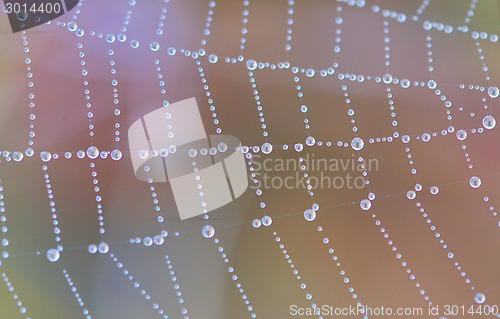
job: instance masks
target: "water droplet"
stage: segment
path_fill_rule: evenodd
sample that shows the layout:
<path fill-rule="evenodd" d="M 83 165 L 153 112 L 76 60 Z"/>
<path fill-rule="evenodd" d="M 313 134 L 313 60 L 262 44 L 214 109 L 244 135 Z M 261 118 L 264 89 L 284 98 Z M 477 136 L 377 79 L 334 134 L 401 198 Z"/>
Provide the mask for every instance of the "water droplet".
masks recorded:
<path fill-rule="evenodd" d="M 88 252 L 92 254 L 95 254 L 96 253 L 98 249 L 96 245 L 94 244 L 92 244 L 88 246 Z"/>
<path fill-rule="evenodd" d="M 375 195 L 373 192 L 370 192 L 368 195 L 368 199 L 371 201 L 375 199 L 376 196 Z"/>
<path fill-rule="evenodd" d="M 438 194 L 439 190 L 440 189 L 436 186 L 432 186 L 430 189 L 430 193 L 434 195 Z"/>
<path fill-rule="evenodd" d="M 98 246 L 98 250 L 101 254 L 105 254 L 109 252 L 109 245 L 105 242 L 101 242 Z"/>
<path fill-rule="evenodd" d="M 176 49 L 172 47 L 170 47 L 167 49 L 167 53 L 172 56 L 176 54 Z"/>
<path fill-rule="evenodd" d="M 18 162 L 22 160 L 24 156 L 22 152 L 16 151 L 14 153 L 13 151 L 12 157 L 14 160 L 14 161 Z"/>
<path fill-rule="evenodd" d="M 352 140 L 351 145 L 354 150 L 357 151 L 361 150 L 364 146 L 364 142 L 361 138 L 357 137 Z"/>
<path fill-rule="evenodd" d="M 493 87 L 493 86 L 488 88 L 488 95 L 492 98 L 497 98 L 499 95 L 500 91 L 498 87 Z"/>
<path fill-rule="evenodd" d="M 303 149 L 303 144 L 301 143 L 296 143 L 294 147 L 297 152 L 301 152 Z"/>
<path fill-rule="evenodd" d="M 152 42 L 150 45 L 150 49 L 155 52 L 156 51 L 158 51 L 160 47 L 160 44 L 157 42 Z"/>
<path fill-rule="evenodd" d="M 481 304 L 485 302 L 486 298 L 485 294 L 481 293 L 476 293 L 475 297 L 474 298 L 475 302 L 479 304 Z"/>
<path fill-rule="evenodd" d="M 407 198 L 411 200 L 415 199 L 416 195 L 416 192 L 413 190 L 411 190 L 407 192 Z"/>
<path fill-rule="evenodd" d="M 209 238 L 213 237 L 215 233 L 215 229 L 210 225 L 205 225 L 202 230 L 202 234 L 205 238 Z"/>
<path fill-rule="evenodd" d="M 308 68 L 306 71 L 306 76 L 311 77 L 313 77 L 315 74 L 315 70 L 311 68 Z"/>
<path fill-rule="evenodd" d="M 130 43 L 132 48 L 138 48 L 140 43 L 139 42 L 138 40 L 132 40 Z"/>
<path fill-rule="evenodd" d="M 188 156 L 192 158 L 196 157 L 197 153 L 197 150 L 193 148 L 192 148 L 188 150 Z"/>
<path fill-rule="evenodd" d="M 99 155 L 99 150 L 94 146 L 92 146 L 87 149 L 87 155 L 90 159 L 94 159 L 98 157 Z"/>
<path fill-rule="evenodd" d="M 148 247 L 151 246 L 152 246 L 153 242 L 153 239 L 150 237 L 145 237 L 143 241 L 143 244 Z"/>
<path fill-rule="evenodd" d="M 31 148 L 29 148 L 25 150 L 25 152 L 26 156 L 31 157 L 34 155 L 34 150 Z"/>
<path fill-rule="evenodd" d="M 487 129 L 493 129 L 496 125 L 496 121 L 494 117 L 490 115 L 488 115 L 484 117 L 482 122 L 484 127 Z"/>
<path fill-rule="evenodd" d="M 272 152 L 273 148 L 273 146 L 269 143 L 267 142 L 262 145 L 261 149 L 264 154 L 270 154 Z"/>
<path fill-rule="evenodd" d="M 116 149 L 114 149 L 111 153 L 111 158 L 116 161 L 120 160 L 122 157 L 122 152 L 120 150 Z"/>
<path fill-rule="evenodd" d="M 46 162 L 50 161 L 52 157 L 51 153 L 46 151 L 42 151 L 40 154 L 41 160 L 45 162 Z"/>
<path fill-rule="evenodd" d="M 74 32 L 78 27 L 76 23 L 77 22 L 72 21 L 68 23 L 67 26 L 68 30 L 72 32 Z"/>
<path fill-rule="evenodd" d="M 209 62 L 212 63 L 216 63 L 218 60 L 218 56 L 214 54 L 210 54 L 208 58 Z"/>
<path fill-rule="evenodd" d="M 162 245 L 164 242 L 164 237 L 160 235 L 155 235 L 153 239 L 154 243 L 157 245 Z"/>
<path fill-rule="evenodd" d="M 313 146 L 315 143 L 316 142 L 314 137 L 310 136 L 309 135 L 306 139 L 306 145 L 311 146 Z"/>
<path fill-rule="evenodd" d="M 421 139 L 422 137 L 422 141 L 427 142 L 430 140 L 431 136 L 429 133 L 423 133 Z"/>
<path fill-rule="evenodd" d="M 461 141 L 465 140 L 467 137 L 467 132 L 464 130 L 458 130 L 456 134 L 458 140 L 459 139 Z"/>
<path fill-rule="evenodd" d="M 384 83 L 388 84 L 392 82 L 393 80 L 393 78 L 391 74 L 387 73 L 388 74 L 384 74 L 383 79 Z"/>
<path fill-rule="evenodd" d="M 168 149 L 164 148 L 160 149 L 159 153 L 161 157 L 165 157 L 168 156 Z"/>
<path fill-rule="evenodd" d="M 252 226 L 255 228 L 259 228 L 260 227 L 262 223 L 260 219 L 254 219 L 252 222 Z"/>
<path fill-rule="evenodd" d="M 49 249 L 46 254 L 47 259 L 51 262 L 55 262 L 59 260 L 60 258 L 60 253 L 57 249 L 53 248 L 51 249 Z"/>
<path fill-rule="evenodd" d="M 470 179 L 469 183 L 472 188 L 477 188 L 481 186 L 481 180 L 478 176 L 474 176 Z"/>
<path fill-rule="evenodd" d="M 272 219 L 271 217 L 266 215 L 266 217 L 265 215 L 262 219 L 262 224 L 265 226 L 270 226 L 272 223 Z"/>
<path fill-rule="evenodd" d="M 257 62 L 255 60 L 251 59 L 252 60 L 248 60 L 246 64 L 247 68 L 252 71 L 253 69 L 254 71 L 257 67 Z"/>
<path fill-rule="evenodd" d="M 106 41 L 109 43 L 113 43 L 115 40 L 115 36 L 112 34 L 108 34 L 106 37 Z"/>
<path fill-rule="evenodd" d="M 405 143 L 405 144 L 409 142 L 410 140 L 410 136 L 406 135 L 403 135 L 402 138 L 403 143 Z"/>
<path fill-rule="evenodd" d="M 122 42 L 126 41 L 126 37 L 127 38 L 125 34 L 120 33 L 119 35 L 118 33 L 118 39 L 121 43 Z"/>
<path fill-rule="evenodd" d="M 149 153 L 147 150 L 140 150 L 139 153 L 139 157 L 144 160 L 148 157 Z"/>
<path fill-rule="evenodd" d="M 410 86 L 411 82 L 407 79 L 402 79 L 400 83 L 403 88 L 408 88 Z"/>
<path fill-rule="evenodd" d="M 371 204 L 370 200 L 366 199 L 365 199 L 360 202 L 360 207 L 364 210 L 368 210 L 370 209 L 372 204 Z"/>
<path fill-rule="evenodd" d="M 429 80 L 428 83 L 428 87 L 431 89 L 435 89 L 437 86 L 437 84 L 435 80 Z"/>
<path fill-rule="evenodd" d="M 228 148 L 227 144 L 223 142 L 220 142 L 217 146 L 218 151 L 221 152 L 226 152 Z"/>
<path fill-rule="evenodd" d="M 312 209 L 308 209 L 304 211 L 304 218 L 308 221 L 313 221 L 316 217 L 316 212 Z"/>

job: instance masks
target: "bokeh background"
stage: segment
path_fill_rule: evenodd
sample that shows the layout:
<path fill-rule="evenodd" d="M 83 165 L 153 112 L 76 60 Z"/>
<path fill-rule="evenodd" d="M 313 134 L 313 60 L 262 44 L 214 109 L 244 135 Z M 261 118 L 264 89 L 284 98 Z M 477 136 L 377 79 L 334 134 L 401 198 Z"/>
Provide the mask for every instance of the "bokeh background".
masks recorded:
<path fill-rule="evenodd" d="M 289 305 L 310 306 L 305 293 L 312 293 L 314 304 L 347 307 L 358 302 L 374 307 L 428 307 L 428 303 L 420 293 L 422 287 L 435 305 L 473 305 L 475 292 L 487 292 L 485 304 L 500 305 L 499 226 L 493 213 L 499 206 L 499 128 L 475 134 L 486 114 L 497 115 L 498 99 L 488 99 L 485 91 L 460 89 L 460 85 L 499 86 L 500 71 L 498 42 L 471 39 L 472 30 L 500 34 L 497 1 L 478 0 L 466 32 L 456 30 L 464 24 L 472 2 L 453 0 L 432 1 L 414 22 L 421 0 L 368 1 L 362 9 L 348 2 L 295 0 L 290 51 L 285 51 L 289 2 L 250 0 L 245 49 L 239 50 L 244 6 L 241 1 L 216 1 L 209 36 L 203 35 L 210 1 L 138 1 L 133 7 L 126 0 L 82 1 L 76 19 L 73 11 L 50 24 L 26 31 L 29 53 L 25 53 L 21 33 L 12 34 L 5 13 L 0 20 L 0 150 L 23 151 L 28 147 L 30 122 L 35 123 L 34 156 L 17 163 L 1 157 L 0 170 L 5 206 L 9 258 L 3 259 L 0 269 L 9 279 L 28 313 L 22 315 L 6 285 L 0 284 L 0 318 L 85 318 L 62 273 L 66 269 L 93 318 L 161 318 L 151 305 L 157 302 L 170 318 L 184 318 L 181 309 L 187 308 L 189 318 L 219 319 L 250 318 L 249 313 L 213 240 L 200 235 L 205 223 L 201 217 L 180 222 L 169 184 L 154 184 L 169 235 L 162 246 L 147 247 L 129 243 L 130 238 L 151 236 L 161 231 L 149 186 L 135 178 L 128 152 L 127 129 L 139 117 L 162 106 L 164 98 L 171 103 L 196 96 L 207 134 L 214 134 L 216 129 L 195 59 L 180 53 L 180 49 L 197 51 L 204 37 L 207 55 L 199 57 L 223 133 L 239 137 L 244 145 L 263 145 L 264 139 L 245 60 L 274 63 L 287 61 L 293 66 L 317 70 L 312 79 L 299 71 L 302 100 L 298 96 L 291 68 L 257 69 L 254 74 L 273 151 L 268 157 L 275 159 L 298 159 L 298 153 L 279 147 L 304 142 L 307 136 L 299 106 L 307 103 L 310 132 L 318 141 L 332 141 L 334 146 L 306 147 L 300 155 L 329 159 L 353 159 L 353 154 L 379 160 L 378 170 L 369 172 L 370 189 L 315 189 L 314 201 L 321 206 L 315 221 L 306 223 L 302 214 L 313 203 L 305 189 L 264 189 L 265 212 L 274 219 L 271 227 L 252 228 L 251 220 L 265 216 L 254 189 L 249 188 L 241 198 L 210 214 L 212 223 L 257 318 L 289 318 Z M 109 255 L 88 254 L 87 245 L 101 242 L 89 159 L 64 159 L 63 153 L 85 150 L 93 144 L 101 150 L 122 149 L 123 160 L 96 159 L 106 232 L 102 238 L 143 288 L 138 289 L 118 270 Z M 429 88 L 378 83 L 373 79 L 389 72 L 395 78 L 428 83 L 427 37 L 432 36 L 433 78 L 452 104 L 452 122 L 448 121 L 444 102 Z M 44 253 L 56 245 L 42 164 L 48 167 L 64 250 L 58 263 L 49 263 Z M 78 43 L 83 43 L 95 130 L 94 139 L 90 139 Z M 348 148 L 336 146 L 337 141 L 349 142 L 355 137 L 347 110 L 353 107 L 359 134 L 366 144 L 359 154 Z M 115 120 L 111 79 L 118 79 L 121 142 L 114 142 Z M 404 147 L 410 147 L 422 190 L 412 202 L 405 196 L 416 184 Z M 185 303 L 179 304 L 164 256 L 169 255 Z M 106 34 L 118 34 L 128 15 L 127 41 L 108 44 Z M 272 232 L 277 232 L 301 277 L 297 281 Z M 422 29 L 425 20 L 454 26 L 453 33 Z M 388 21 L 391 66 L 384 66 L 384 20 Z M 454 133 L 440 134 L 450 126 L 468 131 L 465 152 Z M 411 135 L 411 143 L 367 141 L 392 136 L 394 132 Z M 472 173 L 464 153 L 468 153 L 476 175 L 481 177 L 482 187 L 473 190 L 468 183 Z M 391 87 L 398 126 L 392 126 L 386 88 Z M 383 226 L 404 258 L 398 260 L 379 229 Z M 372 191 L 377 195 L 369 211 L 363 211 L 358 203 Z M 79 38 L 62 24 L 74 20 L 86 33 Z M 404 23 L 382 15 L 382 9 L 403 13 L 408 17 Z M 60 154 L 60 158 L 43 164 L 38 154 L 44 150 Z M 365 82 L 338 79 L 340 72 L 365 76 Z M 476 42 L 479 41 L 491 81 L 486 81 Z M 166 93 L 161 94 L 155 59 L 159 59 Z M 36 121 L 30 121 L 29 93 L 34 93 Z M 33 87 L 29 89 L 25 59 L 30 57 Z M 449 248 L 444 249 L 429 226 L 434 224 Z M 340 53 L 334 53 L 336 27 L 341 29 Z M 323 77 L 318 73 L 338 62 L 335 74 Z M 418 280 L 411 280 L 400 262 L 406 261 Z M 327 249 L 333 246 L 342 266 L 337 267 Z M 418 138 L 425 132 L 438 134 L 425 144 Z M 341 85 L 347 85 L 351 104 L 346 106 Z M 415 204 L 419 200 L 432 222 L 428 222 Z M 223 59 L 241 56 L 244 62 L 226 63 Z M 164 25 L 161 37 L 156 32 L 162 13 Z M 153 53 L 148 45 L 157 40 L 161 49 Z M 337 7 L 341 7 L 342 25 L 336 25 Z M 439 185 L 439 195 L 430 195 L 429 187 Z M 208 54 L 218 55 L 218 63 L 209 63 Z M 139 289 L 145 289 L 153 301 L 146 301 Z M 130 39 L 140 41 L 139 48 L 131 48 Z M 166 52 L 169 46 L 178 49 L 173 57 Z M 110 58 L 115 62 L 116 75 L 111 74 Z M 350 280 L 346 285 L 340 271 L 346 271 Z M 380 5 L 380 13 L 372 12 L 372 5 Z M 352 299 L 351 285 L 358 297 Z M 322 244 L 326 235 L 331 244 Z M 459 261 L 460 271 L 452 264 Z"/>

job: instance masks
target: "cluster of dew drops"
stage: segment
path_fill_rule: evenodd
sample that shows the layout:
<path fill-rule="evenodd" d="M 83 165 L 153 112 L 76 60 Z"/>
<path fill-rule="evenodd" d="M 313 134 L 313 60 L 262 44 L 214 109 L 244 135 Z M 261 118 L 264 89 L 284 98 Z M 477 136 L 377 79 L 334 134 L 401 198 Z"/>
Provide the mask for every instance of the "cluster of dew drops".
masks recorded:
<path fill-rule="evenodd" d="M 76 154 L 78 158 L 84 158 L 86 154 L 90 159 L 105 158 L 109 155 L 114 160 L 121 160 L 122 152 L 117 149 L 110 152 L 100 151 L 92 145 L 86 152 L 80 151 Z M 140 159 L 147 159 L 150 154 L 153 158 L 158 155 L 165 157 L 170 153 L 176 153 L 176 146 L 172 146 L 156 151 L 139 150 Z M 237 147 L 236 150 L 240 150 L 245 154 L 251 150 L 255 153 L 260 151 L 264 154 L 270 154 L 273 150 L 273 145 L 267 142 L 260 147 L 256 146 L 251 148 L 247 146 Z M 199 155 L 214 155 L 217 151 L 224 152 L 228 149 L 226 143 L 220 143 L 217 148 L 200 148 Z M 254 219 L 251 224 L 258 229 L 261 225 L 268 226 L 272 225 L 272 217 L 265 216 L 261 219 Z M 308 221 L 313 221 L 316 217 L 316 212 L 320 207 L 314 203 L 312 208 L 304 211 L 304 218 Z M 250 59 L 245 62 L 248 70 L 252 71 L 268 65 L 266 63 L 258 63 L 255 59 Z M 496 124 L 495 117 L 488 115 L 483 118 L 482 125 L 487 129 L 493 129 Z M 364 140 L 356 136 L 350 143 L 353 150 L 358 151 L 364 147 Z M 360 201 L 360 207 L 364 210 L 370 210 L 371 202 L 375 197 L 374 193 L 370 193 L 367 199 Z M 207 238 L 212 238 L 216 232 L 212 225 L 205 225 L 202 230 L 202 235 Z M 79 29 L 76 23 L 72 21 L 67 24 L 68 29 L 78 36 L 83 36 L 83 29 Z M 105 37 L 108 43 L 113 43 L 116 38 L 121 42 L 126 42 L 126 36 L 122 33 L 116 37 L 110 34 Z M 57 261 L 59 257 L 59 249 L 52 249 L 47 252 L 47 258 L 51 261 Z M 497 98 L 500 94 L 499 87 L 491 86 L 487 91 L 490 98 Z M 469 183 L 472 188 L 479 188 L 482 180 L 477 176 L 472 176 Z M 183 51 L 185 55 L 196 58 L 207 53 L 201 48 L 198 52 Z M 42 160 L 46 162 L 58 156 L 45 151 L 40 154 Z M 463 142 L 467 137 L 467 130 L 458 130 L 456 134 L 457 139 Z M 317 144 L 321 146 L 322 142 L 316 142 L 313 136 L 308 136 L 305 143 L 309 147 Z M 94 253 L 98 251 L 105 253 L 109 248 L 93 246 L 89 246 L 89 252 Z M 23 157 L 23 152 L 13 152 L 12 157 L 15 161 L 21 161 Z M 160 44 L 155 41 L 150 43 L 150 48 L 154 53 L 160 49 Z M 217 63 L 219 59 L 217 55 L 211 53 L 208 57 L 209 63 Z M 407 79 L 402 79 L 399 84 L 404 88 L 411 87 L 411 81 Z M 303 143 L 296 143 L 293 147 L 297 153 L 305 149 Z M 394 81 L 390 74 L 385 74 L 381 79 L 388 84 Z M 475 297 L 476 302 L 480 303 L 484 302 L 484 294 L 478 293 Z M 308 77 L 312 77 L 316 74 L 314 69 L 310 68 L 304 71 Z M 197 156 L 199 150 L 189 149 L 188 154 L 191 158 Z M 130 40 L 131 48 L 138 48 L 140 44 L 138 40 Z M 437 83 L 431 79 L 427 84 L 430 89 L 436 89 Z M 167 50 L 168 55 L 175 55 L 177 50 L 170 46 Z M 430 189 L 431 194 L 436 195 L 440 189 L 433 185 Z M 416 193 L 412 190 L 407 193 L 408 199 L 415 199 Z M 421 138 L 425 142 L 430 141 L 430 134 L 424 133 Z M 407 135 L 402 135 L 402 141 L 407 144 L 411 138 Z M 29 149 L 24 153 L 28 156 L 33 156 L 33 150 Z M 72 153 L 67 152 L 64 156 L 68 159 L 72 157 Z M 290 146 L 282 145 L 283 150 L 287 150 Z M 243 61 L 243 57 L 239 56 L 238 61 Z M 326 146 L 331 146 L 331 142 L 326 142 Z M 279 67 L 288 67 L 285 63 Z M 236 59 L 229 60 L 235 64 Z M 277 66 L 271 64 L 271 68 Z M 339 141 L 338 144 L 344 144 Z M 417 185 L 416 190 L 419 190 Z"/>

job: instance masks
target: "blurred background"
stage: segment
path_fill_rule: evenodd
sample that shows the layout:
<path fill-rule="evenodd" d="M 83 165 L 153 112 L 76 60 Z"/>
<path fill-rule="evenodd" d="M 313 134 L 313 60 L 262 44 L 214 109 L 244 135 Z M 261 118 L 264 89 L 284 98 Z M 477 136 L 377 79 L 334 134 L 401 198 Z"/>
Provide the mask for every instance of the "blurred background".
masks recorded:
<path fill-rule="evenodd" d="M 291 318 L 290 306 L 311 307 L 312 303 L 337 307 L 355 306 L 358 302 L 371 307 L 423 307 L 425 319 L 429 305 L 475 305 L 476 293 L 485 293 L 485 305 L 500 305 L 499 242 L 499 128 L 479 130 L 486 115 L 497 116 L 498 100 L 488 97 L 487 88 L 500 85 L 500 50 L 493 34 L 500 34 L 497 1 L 412 0 L 342 1 L 236 1 L 84 0 L 71 12 L 48 24 L 13 35 L 4 12 L 0 21 L 0 150 L 11 152 L 33 148 L 35 155 L 17 162 L 6 152 L 1 156 L 0 171 L 6 231 L 0 270 L 9 281 L 0 285 L 0 318 L 163 318 L 252 318 Z M 252 186 L 240 198 L 210 214 L 210 223 L 217 233 L 210 240 L 202 237 L 203 217 L 180 221 L 169 183 L 153 183 L 157 205 L 149 185 L 134 178 L 127 137 L 128 127 L 140 117 L 162 106 L 165 100 L 172 103 L 195 96 L 208 134 L 216 134 L 217 127 L 251 147 L 268 142 L 275 146 L 272 154 L 253 156 L 254 169 L 266 159 L 298 161 L 299 157 L 342 161 L 374 158 L 378 165 L 368 171 L 369 188 L 317 187 L 312 198 L 304 187 L 263 187 L 261 197 Z M 93 170 L 89 158 L 78 159 L 76 153 L 93 145 L 106 152 L 118 148 L 125 154 L 120 161 L 97 158 Z M 311 170 L 310 177 L 361 176 L 361 170 L 348 168 L 334 171 Z M 56 247 L 54 227 L 59 227 L 63 250 L 57 263 L 47 261 L 46 251 Z M 100 234 L 92 171 L 97 172 L 105 234 Z M 169 232 L 163 245 L 146 247 L 142 239 L 159 234 L 163 228 Z M 107 241 L 110 253 L 89 254 L 87 246 Z M 314 202 L 320 206 L 315 221 L 307 222 L 303 214 Z M 46 183 L 50 183 L 59 225 L 54 225 Z M 252 227 L 252 221 L 267 214 L 273 218 L 271 226 Z M 268 177 L 286 178 L 302 172 L 269 170 Z M 371 191 L 376 195 L 369 210 L 361 210 L 360 203 Z M 355 152 L 349 144 L 356 135 L 365 141 L 362 150 Z M 250 77 L 246 62 L 251 59 L 262 63 Z M 60 157 L 43 163 L 39 155 L 44 150 Z M 474 190 L 468 181 L 473 175 L 481 177 L 482 185 Z M 423 189 L 411 201 L 406 194 L 420 183 Z M 456 132 L 463 129 L 469 134 L 464 141 L 457 140 Z M 83 33 L 68 30 L 69 21 L 74 21 Z M 213 99 L 218 126 L 214 124 L 209 99 Z M 89 136 L 89 110 L 92 114 L 94 137 Z M 310 133 L 317 141 L 313 147 L 304 144 Z M 70 288 L 64 274 L 70 275 L 78 294 Z M 388 72 L 394 78 L 387 84 L 380 80 Z M 305 145 L 300 154 L 293 150 L 297 142 Z M 435 79 L 439 95 L 427 85 Z M 401 79 L 410 79 L 409 89 L 401 86 Z M 263 136 L 261 117 L 265 119 L 267 138 Z M 150 43 L 157 41 L 160 49 L 151 51 Z M 401 142 L 402 135 L 411 136 L 408 145 Z M 112 44 L 106 40 L 108 33 L 116 36 Z M 429 193 L 432 186 L 440 188 L 437 195 Z M 228 264 L 221 257 L 220 246 L 227 255 Z M 264 114 L 258 113 L 256 93 Z M 424 133 L 431 134 L 428 142 L 421 141 Z M 306 74 L 307 68 L 315 70 L 312 78 Z M 458 315 L 462 318 L 476 318 L 480 315 Z M 64 159 L 65 152 L 72 152 L 72 159 Z M 311 129 L 305 130 L 304 115 Z M 141 244 L 129 243 L 139 237 Z"/>

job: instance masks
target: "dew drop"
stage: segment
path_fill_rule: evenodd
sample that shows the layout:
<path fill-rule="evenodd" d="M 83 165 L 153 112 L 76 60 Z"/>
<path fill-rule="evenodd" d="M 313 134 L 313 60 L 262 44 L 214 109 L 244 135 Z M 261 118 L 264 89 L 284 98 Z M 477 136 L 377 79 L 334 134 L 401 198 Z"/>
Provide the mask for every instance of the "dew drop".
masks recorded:
<path fill-rule="evenodd" d="M 139 42 L 138 40 L 132 40 L 130 43 L 131 47 L 134 48 L 138 48 L 140 43 Z"/>
<path fill-rule="evenodd" d="M 24 156 L 22 152 L 16 151 L 14 153 L 13 151 L 12 158 L 17 162 L 22 161 L 22 160 Z"/>
<path fill-rule="evenodd" d="M 246 63 L 247 68 L 252 71 L 253 69 L 254 71 L 257 67 L 257 62 L 255 60 L 251 59 L 252 60 L 248 60 Z"/>
<path fill-rule="evenodd" d="M 67 26 L 68 30 L 72 32 L 74 32 L 78 27 L 76 23 L 77 22 L 72 21 L 68 23 Z"/>
<path fill-rule="evenodd" d="M 114 149 L 111 153 L 111 158 L 116 161 L 120 160 L 122 157 L 122 152 L 118 149 Z"/>
<path fill-rule="evenodd" d="M 467 137 L 467 132 L 464 130 L 458 130 L 456 134 L 458 140 L 459 139 L 461 141 L 465 140 Z"/>
<path fill-rule="evenodd" d="M 437 86 L 437 84 L 435 80 L 429 80 L 428 83 L 428 87 L 431 89 L 435 89 Z"/>
<path fill-rule="evenodd" d="M 387 73 L 388 74 L 384 74 L 383 78 L 382 78 L 384 82 L 384 83 L 388 84 L 392 82 L 393 80 L 393 78 L 391 74 Z"/>
<path fill-rule="evenodd" d="M 252 222 L 252 226 L 255 228 L 259 228 L 260 227 L 262 223 L 260 219 L 254 219 Z"/>
<path fill-rule="evenodd" d="M 497 98 L 499 95 L 500 91 L 498 87 L 495 87 L 493 86 L 488 88 L 488 95 L 492 98 Z"/>
<path fill-rule="evenodd" d="M 218 60 L 218 56 L 214 54 L 210 54 L 208 58 L 209 62 L 212 63 L 216 63 Z"/>
<path fill-rule="evenodd" d="M 313 221 L 316 217 L 316 212 L 312 209 L 308 209 L 304 211 L 304 218 L 308 221 Z"/>
<path fill-rule="evenodd" d="M 197 153 L 197 150 L 193 148 L 192 148 L 188 150 L 188 156 L 192 158 L 196 157 Z"/>
<path fill-rule="evenodd" d="M 145 237 L 143 240 L 143 244 L 147 247 L 148 247 L 152 246 L 153 242 L 153 239 L 150 237 Z"/>
<path fill-rule="evenodd" d="M 485 294 L 481 293 L 477 293 L 474 298 L 475 302 L 479 304 L 481 304 L 485 302 L 486 298 Z"/>
<path fill-rule="evenodd" d="M 152 42 L 150 45 L 150 49 L 155 52 L 159 50 L 160 46 L 161 45 L 157 42 Z"/>
<path fill-rule="evenodd" d="M 440 189 L 436 186 L 431 186 L 430 191 L 430 193 L 434 195 L 438 194 L 439 190 Z"/>
<path fill-rule="evenodd" d="M 172 56 L 176 54 L 176 49 L 172 47 L 170 47 L 167 49 L 167 53 Z"/>
<path fill-rule="evenodd" d="M 57 262 L 60 258 L 60 253 L 57 249 L 53 248 L 51 249 L 49 249 L 46 254 L 47 259 L 51 262 Z"/>
<path fill-rule="evenodd" d="M 263 144 L 261 148 L 262 152 L 262 153 L 266 154 L 270 154 L 272 152 L 273 148 L 273 146 L 269 143 L 267 142 Z"/>
<path fill-rule="evenodd" d="M 87 156 L 91 159 L 96 159 L 99 155 L 99 150 L 94 146 L 92 146 L 87 149 Z"/>
<path fill-rule="evenodd" d="M 478 176 L 474 176 L 470 179 L 469 183 L 472 188 L 477 188 L 481 186 L 481 180 Z"/>
<path fill-rule="evenodd" d="M 140 150 L 139 153 L 139 157 L 144 160 L 148 157 L 149 153 L 147 150 Z"/>
<path fill-rule="evenodd" d="M 407 192 L 407 198 L 411 200 L 415 199 L 416 195 L 416 192 L 413 190 L 411 190 Z"/>
<path fill-rule="evenodd" d="M 160 244 L 161 246 L 164 242 L 164 237 L 160 235 L 155 235 L 153 239 L 154 243 L 159 246 Z"/>
<path fill-rule="evenodd" d="M 109 43 L 113 43 L 115 40 L 115 36 L 112 34 L 108 34 L 106 37 L 106 41 Z"/>
<path fill-rule="evenodd" d="M 94 244 L 92 244 L 88 246 L 88 252 L 92 254 L 95 254 L 97 251 L 98 250 L 96 245 Z"/>
<path fill-rule="evenodd" d="M 50 161 L 52 157 L 51 153 L 46 151 L 42 151 L 40 154 L 41 160 L 45 162 L 46 162 Z"/>
<path fill-rule="evenodd" d="M 372 204 L 371 204 L 370 200 L 366 199 L 365 199 L 360 202 L 360 207 L 364 210 L 368 210 L 370 209 Z"/>
<path fill-rule="evenodd" d="M 314 137 L 310 136 L 309 135 L 306 139 L 306 145 L 311 146 L 313 146 L 316 142 Z"/>
<path fill-rule="evenodd" d="M 228 148 L 227 144 L 223 142 L 220 142 L 217 146 L 218 151 L 221 152 L 226 152 Z"/>
<path fill-rule="evenodd" d="M 101 242 L 98 246 L 98 250 L 101 254 L 105 254 L 109 252 L 109 245 L 105 242 Z"/>
<path fill-rule="evenodd" d="M 206 238 L 211 238 L 213 237 L 215 233 L 215 229 L 210 225 L 207 225 L 203 227 L 202 231 L 202 235 Z"/>
<path fill-rule="evenodd" d="M 408 88 L 410 85 L 411 84 L 409 80 L 407 79 L 402 79 L 400 83 L 403 88 Z"/>
<path fill-rule="evenodd" d="M 272 219 L 271 217 L 266 215 L 266 216 L 263 217 L 262 220 L 261 219 L 263 225 L 266 226 L 266 227 L 271 225 L 272 223 Z"/>
<path fill-rule="evenodd" d="M 352 140 L 351 145 L 354 150 L 357 151 L 361 150 L 364 146 L 364 142 L 361 138 L 357 137 Z"/>
<path fill-rule="evenodd" d="M 487 129 L 493 129 L 496 125 L 496 120 L 493 116 L 489 115 L 488 115 L 484 117 L 482 122 L 484 127 Z"/>

